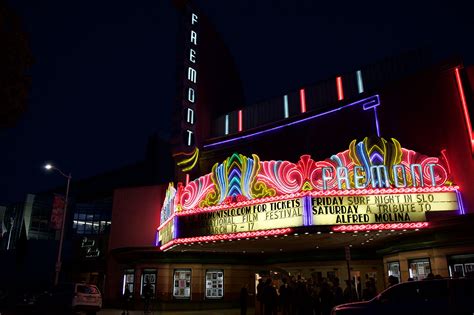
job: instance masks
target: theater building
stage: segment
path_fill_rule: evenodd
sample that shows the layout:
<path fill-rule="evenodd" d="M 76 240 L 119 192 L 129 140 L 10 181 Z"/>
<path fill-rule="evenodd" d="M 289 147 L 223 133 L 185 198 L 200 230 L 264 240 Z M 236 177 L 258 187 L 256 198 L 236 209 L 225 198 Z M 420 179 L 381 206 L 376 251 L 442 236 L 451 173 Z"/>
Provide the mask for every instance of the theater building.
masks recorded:
<path fill-rule="evenodd" d="M 207 43 L 217 41 L 217 36 L 205 33 L 210 27 L 200 12 L 188 3 L 182 9 L 184 42 L 183 61 L 179 63 L 183 76 L 178 88 L 175 152 L 176 174 L 173 182 L 157 186 L 118 189 L 114 194 L 105 297 L 108 302 L 117 304 L 126 287 L 133 293 L 136 308 L 140 306 L 144 285 L 150 282 L 162 309 L 181 308 L 220 307 L 238 304 L 240 288 L 246 283 L 254 293 L 257 278 L 270 277 L 277 283 L 282 277 L 301 276 L 306 279 L 337 278 L 342 280 L 351 279 L 357 283 L 373 277 L 379 291 L 386 287 L 388 275 L 393 275 L 403 282 L 409 278 L 422 279 L 431 273 L 443 276 L 465 276 L 474 270 L 474 238 L 471 231 L 474 221 L 474 142 L 472 125 L 474 78 L 474 67 L 465 67 L 459 59 L 430 65 L 423 54 L 412 53 L 362 67 L 296 91 L 283 91 L 280 97 L 246 107 L 238 102 L 242 94 L 231 60 L 222 55 L 216 62 L 225 64 L 225 74 L 216 82 L 214 75 L 224 67 L 211 68 L 206 61 Z M 221 98 L 210 93 L 223 81 L 230 82 Z"/>

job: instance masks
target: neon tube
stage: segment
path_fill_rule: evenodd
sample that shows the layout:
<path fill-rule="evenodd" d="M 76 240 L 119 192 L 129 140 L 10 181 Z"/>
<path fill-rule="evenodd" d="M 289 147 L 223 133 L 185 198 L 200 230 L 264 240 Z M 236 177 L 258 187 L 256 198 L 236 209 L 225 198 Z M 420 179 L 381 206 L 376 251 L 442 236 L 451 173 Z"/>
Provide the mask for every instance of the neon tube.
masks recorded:
<path fill-rule="evenodd" d="M 455 70 L 456 79 L 463 109 L 464 114 L 466 122 L 466 125 L 469 136 L 469 138 L 471 142 L 471 152 L 474 152 L 474 139 L 472 127 L 470 119 L 469 113 L 462 83 L 459 70 L 459 67 L 456 67 Z"/>
<path fill-rule="evenodd" d="M 356 74 L 357 76 L 357 80 L 358 90 L 359 94 L 364 92 L 364 89 L 362 77 L 361 70 L 357 70 Z"/>
<path fill-rule="evenodd" d="M 305 113 L 307 111 L 306 104 L 305 90 L 304 89 L 300 89 L 300 105 L 301 113 Z"/>
<path fill-rule="evenodd" d="M 375 106 L 373 107 L 374 113 L 375 121 L 377 136 L 379 137 L 381 136 L 380 133 L 379 123 L 378 119 L 377 110 L 377 106 Z"/>
<path fill-rule="evenodd" d="M 225 135 L 228 135 L 229 133 L 229 116 L 227 113 L 225 116 Z"/>
<path fill-rule="evenodd" d="M 465 214 L 465 211 L 463 203 L 462 198 L 460 191 L 456 189 L 455 191 L 457 196 L 459 208 L 460 214 L 463 215 Z"/>
<path fill-rule="evenodd" d="M 288 95 L 284 95 L 284 117 L 287 118 L 289 117 L 289 112 L 288 99 Z"/>
<path fill-rule="evenodd" d="M 312 205 L 312 199 L 310 196 L 306 196 L 304 197 L 303 198 L 303 225 L 305 226 L 309 226 L 313 225 Z"/>
<path fill-rule="evenodd" d="M 334 226 L 331 231 L 338 232 L 345 232 L 360 231 L 383 230 L 393 230 L 416 229 L 429 228 L 429 222 L 410 222 L 408 223 L 391 223 L 373 224 L 351 225 L 344 225 Z"/>
<path fill-rule="evenodd" d="M 238 130 L 240 133 L 243 129 L 242 113 L 242 110 L 239 110 L 238 113 Z"/>
<path fill-rule="evenodd" d="M 340 101 L 344 99 L 343 87 L 342 82 L 342 78 L 343 77 L 339 76 L 336 78 L 337 92 L 338 96 L 338 100 Z"/>
<path fill-rule="evenodd" d="M 320 113 L 301 119 L 288 123 L 271 128 L 241 136 L 230 139 L 228 139 L 205 145 L 202 147 L 207 148 L 212 147 L 245 139 L 275 131 L 283 128 L 305 122 L 325 115 L 333 113 L 345 108 L 358 105 L 363 105 L 363 109 L 366 110 L 369 108 L 380 105 L 380 100 L 379 95 L 375 95 L 340 107 L 324 112 Z"/>

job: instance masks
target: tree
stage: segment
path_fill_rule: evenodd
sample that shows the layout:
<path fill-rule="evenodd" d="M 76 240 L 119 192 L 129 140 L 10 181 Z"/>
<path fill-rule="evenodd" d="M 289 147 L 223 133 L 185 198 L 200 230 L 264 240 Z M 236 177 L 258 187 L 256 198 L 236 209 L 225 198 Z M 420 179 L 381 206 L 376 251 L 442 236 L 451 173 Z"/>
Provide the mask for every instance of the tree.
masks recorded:
<path fill-rule="evenodd" d="M 27 98 L 31 80 L 27 73 L 33 63 L 33 59 L 29 44 L 28 37 L 21 27 L 21 20 L 6 4 L 4 0 L 0 0 L 0 98 L 0 128 L 11 127 L 15 125 L 18 120 L 27 108 Z"/>

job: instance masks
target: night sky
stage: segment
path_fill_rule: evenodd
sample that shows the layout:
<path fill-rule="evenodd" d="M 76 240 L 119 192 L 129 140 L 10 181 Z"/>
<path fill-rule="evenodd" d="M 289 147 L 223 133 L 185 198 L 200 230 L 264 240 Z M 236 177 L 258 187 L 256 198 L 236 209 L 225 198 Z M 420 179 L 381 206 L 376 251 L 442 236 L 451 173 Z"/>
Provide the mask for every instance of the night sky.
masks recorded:
<path fill-rule="evenodd" d="M 26 193 L 33 193 L 61 185 L 64 179 L 57 175 L 45 173 L 42 168 L 45 161 L 51 161 L 66 172 L 71 172 L 74 179 L 84 178 L 143 159 L 148 136 L 155 132 L 167 137 L 170 127 L 170 115 L 176 93 L 176 48 L 178 15 L 169 0 L 117 1 L 9 0 L 10 5 L 21 16 L 30 41 L 35 63 L 31 70 L 32 83 L 28 110 L 15 127 L 0 131 L 1 155 L 0 205 L 24 200 Z M 356 1 L 261 1 L 247 0 L 231 1 L 203 0 L 197 2 L 214 23 L 228 45 L 240 71 L 248 104 L 278 95 L 338 74 L 352 71 L 363 65 L 415 48 L 430 48 L 435 59 L 455 55 L 463 57 L 466 64 L 474 64 L 474 44 L 472 40 L 474 25 L 472 1 L 457 2 L 451 1 L 364 2 Z"/>

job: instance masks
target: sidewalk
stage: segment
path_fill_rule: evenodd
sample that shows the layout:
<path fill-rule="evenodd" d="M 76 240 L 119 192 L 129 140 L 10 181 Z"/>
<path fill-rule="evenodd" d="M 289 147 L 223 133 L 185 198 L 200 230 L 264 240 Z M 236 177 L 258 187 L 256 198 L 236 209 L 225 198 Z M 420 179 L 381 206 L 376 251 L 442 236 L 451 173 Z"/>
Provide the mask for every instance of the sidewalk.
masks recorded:
<path fill-rule="evenodd" d="M 219 309 L 215 310 L 208 310 L 186 311 L 155 311 L 148 314 L 153 315 L 240 315 L 240 309 Z M 121 315 L 123 310 L 116 309 L 104 309 L 97 313 L 99 315 Z M 144 315 L 143 311 L 133 310 L 135 311 L 129 311 L 129 315 Z M 249 308 L 246 315 L 254 315 L 254 308 Z"/>

